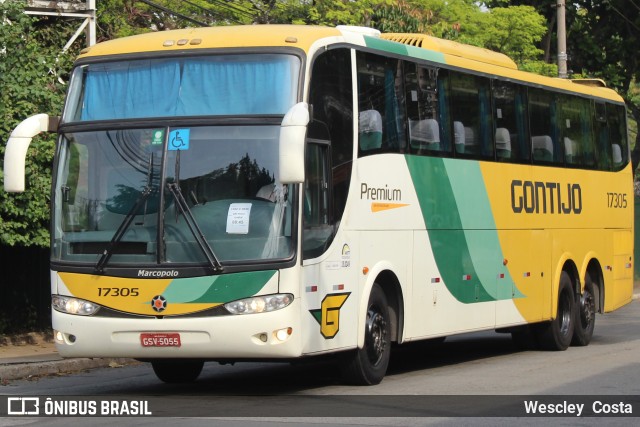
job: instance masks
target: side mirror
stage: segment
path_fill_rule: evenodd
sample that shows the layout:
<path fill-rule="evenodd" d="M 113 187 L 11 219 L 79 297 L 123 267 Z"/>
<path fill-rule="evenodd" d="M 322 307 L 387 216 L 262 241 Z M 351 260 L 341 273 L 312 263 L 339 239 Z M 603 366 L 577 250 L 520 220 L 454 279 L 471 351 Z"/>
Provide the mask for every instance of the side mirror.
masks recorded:
<path fill-rule="evenodd" d="M 304 172 L 305 160 L 304 156 L 306 128 L 310 117 L 307 103 L 299 103 L 290 108 L 282 121 L 279 140 L 279 173 L 278 180 L 283 184 L 303 183 L 305 178 Z"/>
<path fill-rule="evenodd" d="M 25 163 L 27 150 L 33 137 L 42 132 L 56 131 L 59 123 L 59 117 L 50 117 L 46 114 L 39 114 L 30 117 L 22 121 L 12 132 L 7 143 L 4 158 L 4 189 L 8 192 L 23 192 L 25 189 Z"/>

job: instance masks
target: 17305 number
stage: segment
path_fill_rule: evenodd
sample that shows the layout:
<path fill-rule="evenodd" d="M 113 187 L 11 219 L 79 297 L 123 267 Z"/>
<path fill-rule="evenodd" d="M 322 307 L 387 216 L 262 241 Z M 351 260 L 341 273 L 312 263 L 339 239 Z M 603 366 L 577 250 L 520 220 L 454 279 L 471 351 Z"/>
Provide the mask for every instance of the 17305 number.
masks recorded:
<path fill-rule="evenodd" d="M 106 287 L 99 287 L 98 290 L 98 296 L 101 297 L 105 296 L 120 297 L 130 297 L 128 296 L 134 297 L 139 296 L 139 288 L 128 288 Z"/>
<path fill-rule="evenodd" d="M 621 209 L 627 208 L 627 193 L 623 193 L 607 192 L 608 202 L 608 207 L 611 208 L 623 208 Z"/>

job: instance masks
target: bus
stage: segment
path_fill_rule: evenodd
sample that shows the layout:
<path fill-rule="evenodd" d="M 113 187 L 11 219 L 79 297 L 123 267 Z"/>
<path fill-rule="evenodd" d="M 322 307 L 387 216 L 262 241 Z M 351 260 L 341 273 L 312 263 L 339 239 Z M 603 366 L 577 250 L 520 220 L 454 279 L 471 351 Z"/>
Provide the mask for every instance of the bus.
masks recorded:
<path fill-rule="evenodd" d="M 159 380 L 170 383 L 196 381 L 205 362 L 284 361 L 326 356 L 348 384 L 379 384 L 387 370 L 393 345 L 485 330 L 510 333 L 518 346 L 563 351 L 570 345 L 586 346 L 593 337 L 596 314 L 610 312 L 632 301 L 633 285 L 633 187 L 624 101 L 600 81 L 575 81 L 545 77 L 521 71 L 512 60 L 501 54 L 419 34 L 383 34 L 372 28 L 341 26 L 256 25 L 190 29 L 150 33 L 104 42 L 83 50 L 74 66 L 62 117 L 33 116 L 16 127 L 6 147 L 4 184 L 7 192 L 25 189 L 25 154 L 32 137 L 43 131 L 58 132 L 52 189 L 51 262 L 52 323 L 58 352 L 64 357 L 127 357 L 150 363 Z"/>

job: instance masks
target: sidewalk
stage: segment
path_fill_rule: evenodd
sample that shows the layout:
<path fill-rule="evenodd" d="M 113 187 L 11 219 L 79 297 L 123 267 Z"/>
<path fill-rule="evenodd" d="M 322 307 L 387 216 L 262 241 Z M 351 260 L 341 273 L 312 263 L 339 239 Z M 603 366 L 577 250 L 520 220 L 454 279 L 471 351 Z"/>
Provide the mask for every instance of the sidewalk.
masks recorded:
<path fill-rule="evenodd" d="M 115 368 L 134 363 L 139 363 L 132 359 L 122 358 L 76 358 L 64 359 L 57 353 L 51 334 L 30 333 L 12 337 L 0 336 L 0 385 L 6 385 L 8 381 L 50 375 L 57 375 L 81 371 L 96 368 L 110 367 Z M 640 300 L 640 281 L 636 281 L 634 287 L 633 300 Z"/>
<path fill-rule="evenodd" d="M 121 358 L 76 358 L 64 359 L 57 353 L 51 333 L 28 333 L 9 337 L 0 335 L 0 385 L 6 385 L 7 381 L 50 375 L 57 375 L 104 367 L 118 367 L 137 362 L 131 359 Z"/>

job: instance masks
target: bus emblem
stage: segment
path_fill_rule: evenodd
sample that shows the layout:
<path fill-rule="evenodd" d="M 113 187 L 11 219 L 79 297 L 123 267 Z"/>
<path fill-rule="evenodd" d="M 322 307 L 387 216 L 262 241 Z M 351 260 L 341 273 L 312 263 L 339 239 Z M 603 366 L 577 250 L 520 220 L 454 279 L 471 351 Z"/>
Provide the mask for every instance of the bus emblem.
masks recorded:
<path fill-rule="evenodd" d="M 322 335 L 326 339 L 331 339 L 335 337 L 339 331 L 340 314 L 340 310 L 346 301 L 350 294 L 348 291 L 347 293 L 331 294 L 326 295 L 321 304 L 321 309 L 310 310 L 310 312 L 314 318 L 321 326 L 320 331 Z"/>
<path fill-rule="evenodd" d="M 152 298 L 151 303 L 152 308 L 157 312 L 161 312 L 165 310 L 167 306 L 167 300 L 161 295 L 157 295 Z"/>

